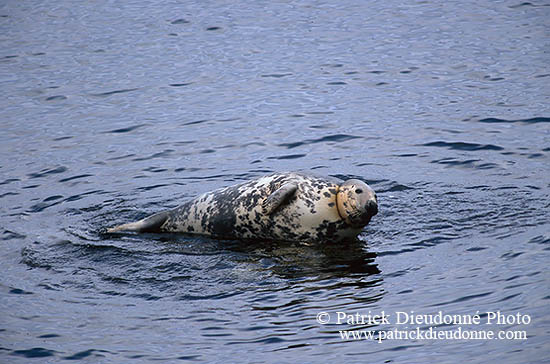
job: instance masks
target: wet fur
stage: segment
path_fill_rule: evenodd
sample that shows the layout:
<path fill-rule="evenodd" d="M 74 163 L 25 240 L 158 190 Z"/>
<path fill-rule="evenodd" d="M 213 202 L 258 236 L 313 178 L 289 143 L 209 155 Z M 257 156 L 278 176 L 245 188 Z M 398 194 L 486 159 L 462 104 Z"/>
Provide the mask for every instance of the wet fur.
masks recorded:
<path fill-rule="evenodd" d="M 261 239 L 287 241 L 319 241 L 353 239 L 360 233 L 362 227 L 350 227 L 339 215 L 336 203 L 336 198 L 341 180 L 315 177 L 297 173 L 281 173 L 267 176 L 251 181 L 205 193 L 175 209 L 159 213 L 143 220 L 113 228 L 109 232 L 123 231 L 154 232 L 176 232 L 206 235 L 216 238 L 237 239 Z M 272 213 L 266 214 L 262 205 L 270 195 L 286 184 L 297 184 L 296 192 Z"/>

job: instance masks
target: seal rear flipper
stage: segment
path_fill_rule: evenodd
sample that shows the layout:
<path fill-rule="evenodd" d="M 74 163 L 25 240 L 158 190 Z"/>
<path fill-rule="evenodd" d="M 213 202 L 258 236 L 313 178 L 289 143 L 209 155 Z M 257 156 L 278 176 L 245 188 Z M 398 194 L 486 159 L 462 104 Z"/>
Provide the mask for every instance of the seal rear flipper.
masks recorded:
<path fill-rule="evenodd" d="M 269 215 L 275 212 L 279 208 L 283 205 L 289 202 L 289 200 L 293 197 L 297 190 L 298 186 L 296 183 L 286 183 L 268 196 L 262 203 L 262 213 Z"/>
<path fill-rule="evenodd" d="M 121 225 L 108 229 L 106 233 L 111 233 L 127 231 L 134 232 L 160 232 L 162 226 L 167 220 L 169 216 L 169 211 L 164 211 L 138 221 Z"/>

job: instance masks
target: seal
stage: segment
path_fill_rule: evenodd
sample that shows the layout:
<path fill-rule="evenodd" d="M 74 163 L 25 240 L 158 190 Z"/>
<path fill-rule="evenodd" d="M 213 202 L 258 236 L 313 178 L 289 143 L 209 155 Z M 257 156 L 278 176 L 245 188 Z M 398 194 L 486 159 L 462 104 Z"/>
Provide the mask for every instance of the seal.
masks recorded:
<path fill-rule="evenodd" d="M 161 212 L 139 221 L 121 225 L 108 229 L 108 233 L 127 231 L 136 232 L 172 232 L 203 235 L 221 239 L 260 239 L 276 241 L 291 241 L 308 242 L 354 240 L 378 211 L 377 196 L 373 189 L 361 180 L 351 179 L 344 181 L 330 177 L 319 177 L 293 172 L 272 174 L 236 185 L 215 190 L 201 195 L 174 209 Z"/>

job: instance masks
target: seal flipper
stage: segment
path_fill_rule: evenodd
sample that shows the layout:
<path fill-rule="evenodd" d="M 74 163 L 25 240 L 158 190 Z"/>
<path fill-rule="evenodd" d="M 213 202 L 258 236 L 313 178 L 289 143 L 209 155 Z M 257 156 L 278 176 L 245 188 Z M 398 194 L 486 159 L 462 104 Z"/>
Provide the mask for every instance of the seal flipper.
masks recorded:
<path fill-rule="evenodd" d="M 137 232 L 160 232 L 163 224 L 168 220 L 170 211 L 164 211 L 135 222 L 129 223 L 121 225 L 108 229 L 106 233 L 113 233 L 126 231 Z"/>
<path fill-rule="evenodd" d="M 298 188 L 298 184 L 290 182 L 285 184 L 269 195 L 266 200 L 263 201 L 262 206 L 262 213 L 269 215 L 273 213 L 280 207 L 289 201 L 294 195 Z"/>

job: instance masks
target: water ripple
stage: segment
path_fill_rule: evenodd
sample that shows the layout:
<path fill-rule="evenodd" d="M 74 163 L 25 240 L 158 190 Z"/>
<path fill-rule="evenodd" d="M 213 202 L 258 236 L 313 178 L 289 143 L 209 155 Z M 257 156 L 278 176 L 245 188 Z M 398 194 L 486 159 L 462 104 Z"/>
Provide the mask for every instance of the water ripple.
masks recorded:
<path fill-rule="evenodd" d="M 50 169 L 44 169 L 39 172 L 32 173 L 28 174 L 29 178 L 40 178 L 45 177 L 52 174 L 57 174 L 66 172 L 69 168 L 62 166 Z"/>
<path fill-rule="evenodd" d="M 11 355 L 17 356 L 21 356 L 27 358 L 41 358 L 55 356 L 55 355 L 60 352 L 53 350 L 40 347 L 35 347 L 30 349 L 16 350 L 11 351 Z"/>
<path fill-rule="evenodd" d="M 100 93 L 91 94 L 92 96 L 101 97 L 107 97 L 112 95 L 130 92 L 138 90 L 140 88 L 132 88 L 128 89 L 123 89 L 111 91 Z"/>
<path fill-rule="evenodd" d="M 314 139 L 307 139 L 299 142 L 287 143 L 278 144 L 278 146 L 282 146 L 291 149 L 304 145 L 319 143 L 330 142 L 334 142 L 339 143 L 344 142 L 350 140 L 363 138 L 359 136 L 343 134 L 336 134 L 334 135 L 330 135 L 324 136 L 320 138 Z"/>
<path fill-rule="evenodd" d="M 495 293 L 491 291 L 488 292 L 485 292 L 477 294 L 467 295 L 463 296 L 453 300 L 440 302 L 429 305 L 427 306 L 430 307 L 442 307 L 456 303 L 461 303 L 467 301 L 473 300 L 493 294 Z"/>
<path fill-rule="evenodd" d="M 181 19 L 177 19 L 170 22 L 170 23 L 174 25 L 184 24 L 188 24 L 191 22 L 183 18 L 179 18 Z"/>
<path fill-rule="evenodd" d="M 76 179 L 79 179 L 88 177 L 92 177 L 94 175 L 90 174 L 80 174 L 82 175 L 77 175 L 61 179 L 57 182 L 62 182 L 60 183 L 72 181 Z"/>
<path fill-rule="evenodd" d="M 518 123 L 531 124 L 546 123 L 550 122 L 550 118 L 546 117 L 534 117 L 536 118 L 522 119 L 514 120 L 510 120 L 494 118 L 490 118 L 480 119 L 479 122 L 486 123 Z"/>
<path fill-rule="evenodd" d="M 438 141 L 422 144 L 422 146 L 437 147 L 444 147 L 450 149 L 466 151 L 491 150 L 495 150 L 499 151 L 504 149 L 502 147 L 490 144 L 483 144 L 460 142 L 453 142 Z"/>
<path fill-rule="evenodd" d="M 89 350 L 81 351 L 69 356 L 63 357 L 63 359 L 68 360 L 79 360 L 92 356 L 98 358 L 103 358 L 106 356 L 102 354 L 105 353 L 114 354 L 110 352 L 105 350 L 91 349 L 87 349 Z"/>
<path fill-rule="evenodd" d="M 137 125 L 131 126 L 128 127 L 115 129 L 113 130 L 106 131 L 103 133 L 115 133 L 113 134 L 127 133 L 140 128 L 141 128 L 148 125 L 146 124 L 141 124 Z"/>
<path fill-rule="evenodd" d="M 266 159 L 273 159 L 280 160 L 295 159 L 302 158 L 306 156 L 306 154 L 290 154 L 292 155 L 288 155 L 276 156 L 269 157 Z"/>

